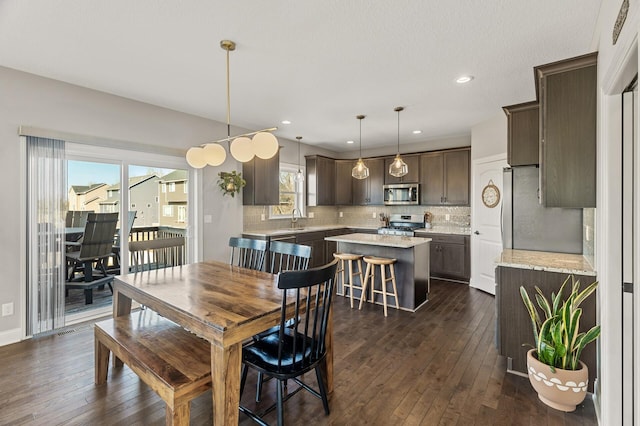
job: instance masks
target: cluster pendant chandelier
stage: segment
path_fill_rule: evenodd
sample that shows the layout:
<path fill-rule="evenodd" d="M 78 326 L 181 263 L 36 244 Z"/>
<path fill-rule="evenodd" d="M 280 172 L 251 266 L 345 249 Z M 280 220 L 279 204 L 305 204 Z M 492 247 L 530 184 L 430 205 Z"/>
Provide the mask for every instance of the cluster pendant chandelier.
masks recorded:
<path fill-rule="evenodd" d="M 369 175 L 369 168 L 367 167 L 362 159 L 362 151 L 361 147 L 362 133 L 362 121 L 365 117 L 365 115 L 360 115 L 356 116 L 360 123 L 360 130 L 359 149 L 360 155 L 359 153 L 359 158 L 356 164 L 352 170 L 352 177 L 359 179 L 366 179 Z"/>
<path fill-rule="evenodd" d="M 408 172 L 408 167 L 406 163 L 402 159 L 400 155 L 399 145 L 400 143 L 400 113 L 405 108 L 401 107 L 397 107 L 393 110 L 398 113 L 398 123 L 397 154 L 395 158 L 391 164 L 389 168 L 389 174 L 395 177 L 400 177 L 405 176 Z"/>
<path fill-rule="evenodd" d="M 278 129 L 275 127 L 231 137 L 230 132 L 230 89 L 229 66 L 229 52 L 235 50 L 236 46 L 235 42 L 228 40 L 222 40 L 220 43 L 221 48 L 226 51 L 226 77 L 227 99 L 227 137 L 222 139 L 191 148 L 187 151 L 186 160 L 191 167 L 198 168 L 202 168 L 207 165 L 216 166 L 220 165 L 226 160 L 226 152 L 221 143 L 227 142 L 231 154 L 235 160 L 242 162 L 247 162 L 251 160 L 256 156 L 263 159 L 268 159 L 273 157 L 278 151 L 279 147 L 277 138 L 271 132 Z"/>

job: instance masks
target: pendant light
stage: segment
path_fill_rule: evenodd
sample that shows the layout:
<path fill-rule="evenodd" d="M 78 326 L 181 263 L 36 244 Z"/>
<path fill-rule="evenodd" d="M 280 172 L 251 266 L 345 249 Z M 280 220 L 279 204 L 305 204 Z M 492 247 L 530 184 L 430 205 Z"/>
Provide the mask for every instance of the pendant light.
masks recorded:
<path fill-rule="evenodd" d="M 389 174 L 395 177 L 400 177 L 405 176 L 408 172 L 408 167 L 406 163 L 401 159 L 399 147 L 400 141 L 400 113 L 405 108 L 401 107 L 397 107 L 393 110 L 398 113 L 398 123 L 397 154 L 395 158 L 389 168 Z"/>
<path fill-rule="evenodd" d="M 226 77 L 227 99 L 227 137 L 222 139 L 195 147 L 190 148 L 187 152 L 186 159 L 190 166 L 196 168 L 203 168 L 208 164 L 213 166 L 217 166 L 223 163 L 226 158 L 226 152 L 221 143 L 226 141 L 229 146 L 229 150 L 234 159 L 241 162 L 246 162 L 251 160 L 256 156 L 263 159 L 267 159 L 271 158 L 278 152 L 279 146 L 277 138 L 271 132 L 278 129 L 275 127 L 261 130 L 240 135 L 232 138 L 230 132 L 230 93 L 229 52 L 235 50 L 236 46 L 235 42 L 228 40 L 221 40 L 220 47 L 226 51 Z"/>
<path fill-rule="evenodd" d="M 360 131 L 359 152 L 360 152 L 358 161 L 352 170 L 352 177 L 359 179 L 366 179 L 369 175 L 369 168 L 367 167 L 362 159 L 362 151 L 361 147 L 362 131 L 361 132 L 362 126 L 362 121 L 365 117 L 365 115 L 360 115 L 356 116 L 360 123 Z"/>
<path fill-rule="evenodd" d="M 298 142 L 298 170 L 295 177 L 295 181 L 299 183 L 300 183 L 304 182 L 304 175 L 302 171 L 301 172 L 300 161 L 300 141 L 302 138 L 302 136 L 296 136 L 296 138 Z"/>

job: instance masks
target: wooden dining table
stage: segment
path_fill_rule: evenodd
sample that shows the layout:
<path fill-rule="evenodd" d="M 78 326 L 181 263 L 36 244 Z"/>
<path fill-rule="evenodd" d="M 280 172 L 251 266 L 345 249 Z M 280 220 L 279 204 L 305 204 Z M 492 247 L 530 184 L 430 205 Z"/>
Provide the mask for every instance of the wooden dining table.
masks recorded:
<path fill-rule="evenodd" d="M 207 261 L 175 267 L 127 274 L 115 277 L 113 285 L 113 317 L 129 315 L 134 300 L 207 340 L 211 343 L 211 367 L 212 379 L 213 423 L 217 425 L 229 425 L 238 424 L 242 357 L 242 345 L 247 339 L 280 323 L 282 292 L 277 286 L 277 276 L 265 272 L 246 269 L 215 261 Z M 330 319 L 327 337 L 327 354 L 324 370 L 328 393 L 333 391 L 332 323 Z M 293 297 L 289 305 L 293 308 Z"/>

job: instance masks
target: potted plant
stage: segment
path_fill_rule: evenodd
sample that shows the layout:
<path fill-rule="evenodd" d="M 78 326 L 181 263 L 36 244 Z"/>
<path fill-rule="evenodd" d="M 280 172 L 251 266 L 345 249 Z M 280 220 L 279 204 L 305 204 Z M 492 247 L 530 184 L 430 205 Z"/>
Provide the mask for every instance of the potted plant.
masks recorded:
<path fill-rule="evenodd" d="M 242 188 L 246 185 L 246 180 L 243 179 L 241 173 L 237 173 L 235 170 L 231 172 L 222 172 L 218 173 L 219 178 L 217 183 L 224 195 L 230 194 L 234 198 L 235 193 L 239 193 Z"/>
<path fill-rule="evenodd" d="M 535 300 L 543 315 L 540 315 L 523 286 L 520 287 L 520 294 L 531 319 L 535 343 L 535 347 L 527 352 L 527 368 L 530 381 L 533 387 L 538 393 L 539 399 L 549 406 L 567 412 L 572 411 L 585 399 L 588 381 L 588 368 L 580 359 L 581 354 L 586 345 L 597 339 L 600 333 L 600 325 L 595 326 L 585 332 L 579 332 L 580 320 L 582 313 L 581 303 L 597 289 L 597 280 L 580 292 L 580 282 L 569 275 L 556 294 L 552 293 L 549 301 L 536 285 Z M 563 292 L 571 277 L 571 292 L 566 299 L 562 300 Z"/>

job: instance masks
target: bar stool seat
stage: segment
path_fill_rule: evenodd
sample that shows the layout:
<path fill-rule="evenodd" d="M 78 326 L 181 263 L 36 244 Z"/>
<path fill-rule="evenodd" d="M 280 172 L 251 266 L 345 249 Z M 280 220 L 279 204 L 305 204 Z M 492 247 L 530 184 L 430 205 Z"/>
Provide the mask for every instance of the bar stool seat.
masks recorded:
<path fill-rule="evenodd" d="M 394 298 L 396 309 L 399 309 L 398 297 L 395 273 L 394 264 L 398 261 L 395 259 L 370 256 L 365 256 L 363 259 L 366 264 L 365 279 L 363 285 L 359 309 L 361 309 L 364 301 L 367 288 L 370 284 L 371 288 L 371 302 L 373 302 L 375 294 L 381 294 L 383 299 L 383 304 L 384 316 L 387 317 L 387 296 Z M 375 283 L 375 270 L 376 266 L 380 266 L 381 282 L 381 288 L 376 290 Z M 390 280 L 392 284 L 392 291 L 387 291 L 387 284 Z M 389 268 L 390 277 L 387 278 L 385 265 Z"/>
<path fill-rule="evenodd" d="M 338 282 L 338 277 L 341 276 L 342 292 L 345 297 L 347 296 L 347 289 L 349 290 L 350 304 L 351 308 L 353 308 L 353 293 L 354 289 L 359 289 L 363 292 L 363 274 L 362 261 L 363 255 L 346 253 L 333 253 L 334 258 L 339 260 L 335 281 Z M 359 276 L 360 280 L 359 284 L 355 283 L 354 276 Z M 355 273 L 353 265 L 355 261 L 358 270 Z M 348 269 L 348 276 L 346 274 Z"/>

